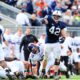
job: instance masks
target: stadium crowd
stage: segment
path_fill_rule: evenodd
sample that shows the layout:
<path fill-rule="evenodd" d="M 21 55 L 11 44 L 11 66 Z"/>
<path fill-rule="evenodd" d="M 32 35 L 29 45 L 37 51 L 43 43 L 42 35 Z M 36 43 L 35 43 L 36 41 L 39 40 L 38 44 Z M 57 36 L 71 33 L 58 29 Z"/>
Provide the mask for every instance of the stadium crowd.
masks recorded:
<path fill-rule="evenodd" d="M 0 77 L 5 78 L 9 77 L 10 78 L 14 75 L 18 76 L 17 77 L 21 76 L 23 78 L 27 77 L 26 78 L 34 76 L 36 78 L 42 77 L 47 78 L 54 78 L 55 76 L 59 76 L 64 74 L 66 77 L 67 78 L 68 78 L 72 75 L 77 74 L 75 75 L 80 75 L 80 37 L 77 37 L 75 33 L 74 33 L 71 35 L 70 36 L 67 32 L 66 34 L 66 27 L 68 24 L 71 25 L 80 25 L 80 1 L 78 0 L 39 0 L 41 1 L 33 0 L 17 0 L 19 1 L 13 0 L 6 0 L 6 4 L 7 3 L 20 9 L 21 9 L 21 12 L 16 16 L 16 20 L 18 24 L 24 26 L 30 26 L 25 29 L 25 34 L 23 34 L 22 29 L 19 25 L 19 27 L 17 30 L 17 32 L 13 34 L 9 32 L 12 31 L 8 28 L 7 28 L 4 30 L 3 26 L 0 25 Z M 46 26 L 46 33 L 48 34 L 42 34 L 40 38 L 39 39 L 31 33 L 31 31 L 30 27 L 33 26 L 41 26 L 44 25 Z M 31 14 L 31 19 L 29 19 L 25 12 L 27 12 Z M 12 1 L 11 3 L 8 1 Z"/>
<path fill-rule="evenodd" d="M 14 6 L 20 9 L 24 8 L 26 11 L 26 12 L 31 14 L 31 15 L 35 13 L 37 17 L 42 18 L 46 16 L 47 15 L 52 15 L 52 12 L 56 9 L 61 10 L 62 11 L 64 16 L 63 17 L 63 21 L 70 25 L 78 25 L 76 26 L 80 25 L 80 0 L 3 0 L 8 4 Z"/>

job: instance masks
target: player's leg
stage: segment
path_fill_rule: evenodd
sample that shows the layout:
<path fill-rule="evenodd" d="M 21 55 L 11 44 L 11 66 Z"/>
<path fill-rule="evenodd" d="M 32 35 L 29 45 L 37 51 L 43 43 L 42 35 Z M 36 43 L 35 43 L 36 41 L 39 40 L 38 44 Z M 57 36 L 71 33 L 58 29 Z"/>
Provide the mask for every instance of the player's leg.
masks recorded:
<path fill-rule="evenodd" d="M 53 67 L 55 63 L 55 59 L 54 58 L 50 60 L 48 60 L 46 67 L 46 74 L 49 79 L 50 75 L 49 71 L 52 65 Z"/>
<path fill-rule="evenodd" d="M 54 55 L 55 60 L 55 64 L 56 66 L 55 65 L 56 69 L 55 75 L 57 76 L 59 71 L 60 58 L 61 54 L 61 47 L 59 43 L 55 43 L 53 46 L 54 48 L 53 53 L 55 56 Z"/>
<path fill-rule="evenodd" d="M 34 63 L 36 64 L 32 64 L 32 71 L 33 75 L 37 77 L 38 75 L 37 71 L 38 69 L 38 62 Z"/>
<path fill-rule="evenodd" d="M 45 62 L 43 63 L 43 66 L 45 66 L 43 70 L 45 69 L 46 65 L 48 66 L 48 68 L 46 68 L 46 76 L 49 69 L 50 67 L 50 66 L 54 65 L 54 60 L 55 58 L 54 58 L 53 50 L 54 50 L 53 44 L 46 44 L 46 47 L 45 47 L 45 55 L 44 55 L 44 60 Z M 47 63 L 49 60 L 52 61 L 52 63 Z M 48 65 L 47 64 L 48 64 Z"/>
<path fill-rule="evenodd" d="M 44 58 L 42 62 L 42 75 L 45 75 L 45 70 L 47 63 L 48 55 L 50 55 L 51 49 L 51 48 L 50 44 L 45 44 L 44 51 Z"/>
<path fill-rule="evenodd" d="M 25 75 L 27 76 L 32 74 L 32 66 L 30 62 L 28 61 L 23 61 L 25 69 Z"/>

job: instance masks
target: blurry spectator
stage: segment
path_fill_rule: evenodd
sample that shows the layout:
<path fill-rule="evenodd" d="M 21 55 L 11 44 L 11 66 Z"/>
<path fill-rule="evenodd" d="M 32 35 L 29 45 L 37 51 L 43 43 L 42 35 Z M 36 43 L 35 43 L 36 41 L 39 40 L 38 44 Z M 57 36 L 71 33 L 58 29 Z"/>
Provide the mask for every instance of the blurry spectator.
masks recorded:
<path fill-rule="evenodd" d="M 28 26 L 29 25 L 30 26 L 31 25 L 29 21 L 28 17 L 26 13 L 26 10 L 25 9 L 21 9 L 23 10 L 16 16 L 16 20 L 18 24 L 24 26 Z"/>
<path fill-rule="evenodd" d="M 76 11 L 73 13 L 73 17 L 74 21 L 73 19 L 73 24 L 78 25 L 80 25 L 80 15 L 78 11 Z"/>
<path fill-rule="evenodd" d="M 40 17 L 45 17 L 47 15 L 52 15 L 52 9 L 48 6 L 44 8 L 41 12 L 42 12 L 42 16 Z"/>
<path fill-rule="evenodd" d="M 34 9 L 33 10 L 33 5 L 32 0 L 27 0 L 27 2 L 26 11 L 31 14 L 33 13 Z"/>
<path fill-rule="evenodd" d="M 78 5 L 78 1 L 80 0 L 74 0 L 73 5 L 77 5 L 76 6 Z"/>
<path fill-rule="evenodd" d="M 66 9 L 71 9 L 72 5 L 72 4 L 71 0 L 65 0 L 65 4 L 68 8 Z"/>
<path fill-rule="evenodd" d="M 78 5 L 78 11 L 80 15 L 80 5 Z"/>
<path fill-rule="evenodd" d="M 51 9 L 54 10 L 56 6 L 56 1 L 58 0 L 53 0 L 50 5 Z"/>
<path fill-rule="evenodd" d="M 64 15 L 63 20 L 65 22 L 69 25 L 72 25 L 73 19 L 73 17 L 71 13 L 71 10 L 67 10 Z"/>
<path fill-rule="evenodd" d="M 61 3 L 59 2 L 57 2 L 55 9 L 60 10 L 63 12 L 65 12 L 67 10 L 67 6 L 66 8 L 62 7 Z"/>
<path fill-rule="evenodd" d="M 64 2 L 61 3 L 60 0 L 53 0 L 51 4 L 50 5 L 51 8 L 54 12 L 55 9 L 60 10 L 63 12 L 65 12 L 67 8 L 68 7 L 63 7 L 62 3 Z"/>
<path fill-rule="evenodd" d="M 51 4 L 52 1 L 55 1 L 53 0 L 43 0 L 47 3 L 45 4 L 49 4 L 47 5 Z"/>
<path fill-rule="evenodd" d="M 40 9 L 41 9 L 45 6 L 47 5 L 45 1 L 43 0 L 39 0 L 41 1 L 37 1 L 36 4 Z"/>
<path fill-rule="evenodd" d="M 18 0 L 16 4 L 16 7 L 21 9 L 22 8 L 26 8 L 27 4 L 27 0 Z"/>
<path fill-rule="evenodd" d="M 70 0 L 73 5 L 74 0 Z"/>
<path fill-rule="evenodd" d="M 77 6 L 74 6 L 74 4 L 71 8 L 72 13 L 73 15 L 76 10 L 77 10 Z"/>
<path fill-rule="evenodd" d="M 17 1 L 18 0 L 6 0 L 6 3 L 10 5 L 15 6 L 15 5 Z"/>
<path fill-rule="evenodd" d="M 44 9 L 47 5 L 44 0 L 39 0 L 41 1 L 37 1 L 36 4 L 37 8 L 38 6 L 37 11 L 38 16 L 42 17 L 42 10 L 44 10 Z"/>
<path fill-rule="evenodd" d="M 80 4 L 80 0 L 78 0 L 78 7 Z"/>
<path fill-rule="evenodd" d="M 31 21 L 31 26 L 41 26 L 42 24 L 37 18 L 36 14 L 32 14 L 31 16 L 30 23 Z"/>

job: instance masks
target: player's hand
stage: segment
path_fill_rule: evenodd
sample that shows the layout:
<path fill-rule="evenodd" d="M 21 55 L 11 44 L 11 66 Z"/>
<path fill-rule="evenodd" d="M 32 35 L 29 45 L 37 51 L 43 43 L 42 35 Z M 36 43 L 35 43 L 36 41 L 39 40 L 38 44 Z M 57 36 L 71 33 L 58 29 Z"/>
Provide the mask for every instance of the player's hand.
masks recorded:
<path fill-rule="evenodd" d="M 48 24 L 48 22 L 47 18 L 44 18 L 42 21 L 43 24 Z"/>
<path fill-rule="evenodd" d="M 48 25 L 48 20 L 46 19 L 44 19 L 46 25 L 47 23 Z"/>

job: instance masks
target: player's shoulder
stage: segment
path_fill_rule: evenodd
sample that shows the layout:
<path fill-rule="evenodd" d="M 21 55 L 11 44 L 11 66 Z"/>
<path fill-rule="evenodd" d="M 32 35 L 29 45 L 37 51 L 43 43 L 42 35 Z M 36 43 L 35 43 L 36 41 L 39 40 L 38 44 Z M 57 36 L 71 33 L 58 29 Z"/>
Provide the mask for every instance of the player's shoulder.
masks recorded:
<path fill-rule="evenodd" d="M 54 20 L 51 18 L 53 17 L 49 15 L 48 18 L 48 20 Z"/>
<path fill-rule="evenodd" d="M 59 26 L 60 24 L 61 28 L 66 28 L 68 26 L 65 22 L 61 21 L 59 21 Z"/>

